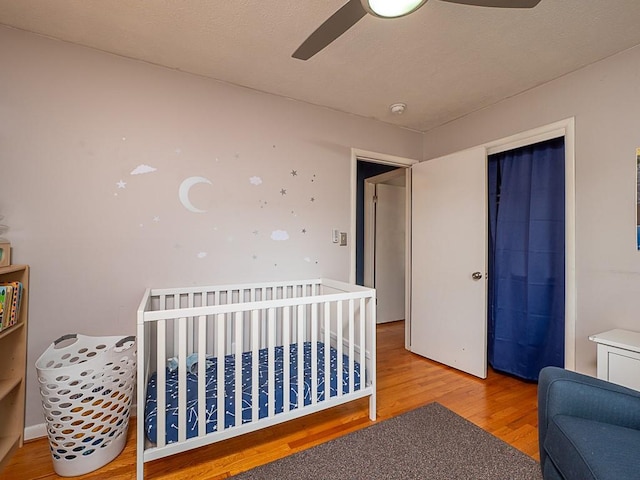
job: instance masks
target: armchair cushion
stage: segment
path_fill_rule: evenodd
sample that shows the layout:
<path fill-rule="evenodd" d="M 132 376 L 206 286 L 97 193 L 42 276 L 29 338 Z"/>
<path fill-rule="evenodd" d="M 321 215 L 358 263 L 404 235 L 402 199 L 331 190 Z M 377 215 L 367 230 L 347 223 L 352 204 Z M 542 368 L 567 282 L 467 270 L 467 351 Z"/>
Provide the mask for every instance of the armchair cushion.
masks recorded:
<path fill-rule="evenodd" d="M 544 479 L 580 480 L 640 479 L 640 392 L 584 375 L 554 367 L 546 367 L 540 373 L 538 391 L 539 435 L 540 458 Z"/>
<path fill-rule="evenodd" d="M 640 431 L 628 428 L 565 415 L 556 415 L 549 423 L 546 441 L 543 447 L 556 468 L 563 474 L 564 478 L 588 480 L 616 480 L 638 478 L 640 474 L 638 462 L 629 460 L 639 457 Z"/>

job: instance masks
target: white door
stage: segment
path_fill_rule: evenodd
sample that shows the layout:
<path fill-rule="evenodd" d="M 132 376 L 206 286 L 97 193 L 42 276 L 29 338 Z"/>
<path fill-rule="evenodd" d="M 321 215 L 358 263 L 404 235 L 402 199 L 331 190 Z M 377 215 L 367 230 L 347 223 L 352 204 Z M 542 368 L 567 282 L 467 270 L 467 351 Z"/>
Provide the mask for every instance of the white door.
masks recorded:
<path fill-rule="evenodd" d="M 411 351 L 481 378 L 486 378 L 487 368 L 487 302 L 487 180 L 486 149 L 479 147 L 420 163 L 412 166 L 412 251 L 411 314 Z"/>
<path fill-rule="evenodd" d="M 365 235 L 364 258 L 364 285 L 376 288 L 377 306 L 376 321 L 382 323 L 405 319 L 405 271 L 406 257 L 405 253 L 406 219 L 405 214 L 406 194 L 405 169 L 400 169 L 365 179 Z"/>

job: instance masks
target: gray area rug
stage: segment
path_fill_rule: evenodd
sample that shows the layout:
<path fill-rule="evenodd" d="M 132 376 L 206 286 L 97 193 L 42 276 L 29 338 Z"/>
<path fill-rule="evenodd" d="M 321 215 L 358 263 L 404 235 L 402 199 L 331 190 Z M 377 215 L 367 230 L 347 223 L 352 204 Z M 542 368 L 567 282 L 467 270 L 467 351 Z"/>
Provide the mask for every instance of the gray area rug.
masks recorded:
<path fill-rule="evenodd" d="M 248 471 L 231 478 L 238 480 L 282 480 L 319 479 L 370 480 L 374 479 L 395 480 L 415 479 L 452 480 L 538 480 L 542 478 L 539 465 L 536 461 L 439 404 L 433 403 L 320 445 Z"/>

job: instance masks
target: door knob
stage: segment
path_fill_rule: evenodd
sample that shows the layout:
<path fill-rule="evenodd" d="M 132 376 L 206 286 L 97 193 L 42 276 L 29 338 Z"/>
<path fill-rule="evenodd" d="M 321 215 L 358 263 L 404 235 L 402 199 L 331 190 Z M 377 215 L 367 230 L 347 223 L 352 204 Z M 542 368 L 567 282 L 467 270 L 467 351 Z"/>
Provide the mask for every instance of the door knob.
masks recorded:
<path fill-rule="evenodd" d="M 483 276 L 481 272 L 475 271 L 477 272 L 473 272 L 471 276 L 473 280 L 478 280 L 482 279 Z"/>

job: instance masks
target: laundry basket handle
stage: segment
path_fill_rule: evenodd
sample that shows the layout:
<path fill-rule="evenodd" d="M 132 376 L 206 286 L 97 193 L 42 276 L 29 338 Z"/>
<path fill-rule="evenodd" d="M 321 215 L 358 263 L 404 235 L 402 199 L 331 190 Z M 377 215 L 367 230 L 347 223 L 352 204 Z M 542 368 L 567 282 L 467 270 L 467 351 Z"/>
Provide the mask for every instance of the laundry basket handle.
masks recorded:
<path fill-rule="evenodd" d="M 119 348 L 127 342 L 135 342 L 136 337 L 134 336 L 127 336 L 118 341 L 115 345 L 115 346 Z"/>
<path fill-rule="evenodd" d="M 53 342 L 55 344 L 53 345 L 58 345 L 60 342 L 71 339 L 77 339 L 77 334 L 65 334 L 60 337 Z"/>

